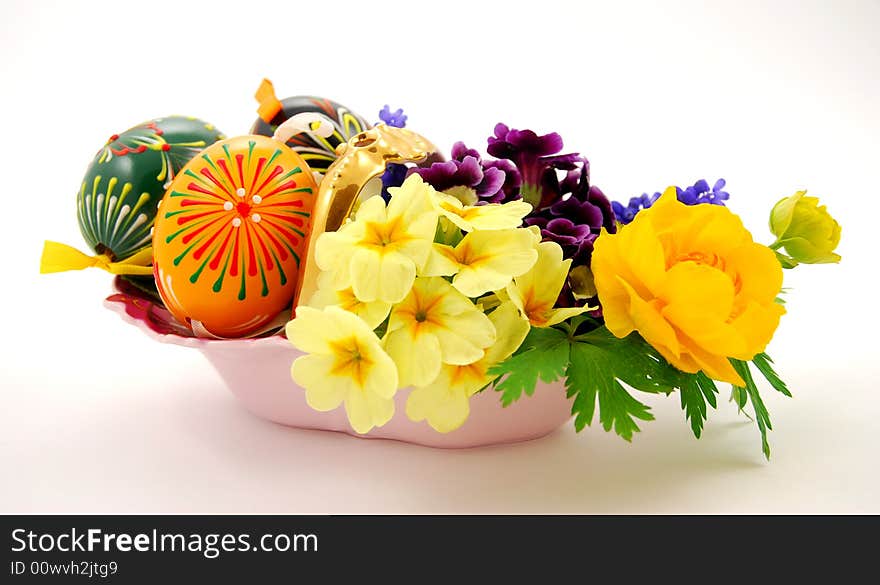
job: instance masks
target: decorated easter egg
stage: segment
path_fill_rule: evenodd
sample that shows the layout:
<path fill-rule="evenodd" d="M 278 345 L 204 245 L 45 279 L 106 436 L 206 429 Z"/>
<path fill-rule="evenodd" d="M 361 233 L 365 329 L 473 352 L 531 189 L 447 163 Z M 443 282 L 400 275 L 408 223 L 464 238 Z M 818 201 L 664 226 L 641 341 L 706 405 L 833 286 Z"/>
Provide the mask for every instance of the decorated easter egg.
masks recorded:
<path fill-rule="evenodd" d="M 301 260 L 306 248 L 313 202 L 317 187 L 311 171 L 301 156 L 281 143 L 265 136 L 250 135 L 228 139 L 215 143 L 189 162 L 172 182 L 159 207 L 153 237 L 153 261 L 157 287 L 166 306 L 181 322 L 219 337 L 243 337 L 256 333 L 292 304 Z"/>
<path fill-rule="evenodd" d="M 91 248 L 98 254 L 105 254 L 113 261 L 124 260 L 149 245 L 157 207 L 169 182 L 189 160 L 204 148 L 224 137 L 211 124 L 195 118 L 180 116 L 153 119 L 112 137 L 96 155 L 87 170 L 77 195 L 77 219 L 83 236 Z"/>
<path fill-rule="evenodd" d="M 335 150 L 338 145 L 345 143 L 352 137 L 371 127 L 365 119 L 342 105 L 327 98 L 308 96 L 298 96 L 279 100 L 275 98 L 271 83 L 265 80 L 256 94 L 261 104 L 259 117 L 251 128 L 252 133 L 271 137 L 279 125 L 296 114 L 305 113 L 316 113 L 324 115 L 332 121 L 334 128 L 333 134 L 325 138 L 313 133 L 303 133 L 292 136 L 287 142 L 288 146 L 298 152 L 314 171 L 325 173 L 337 157 Z"/>

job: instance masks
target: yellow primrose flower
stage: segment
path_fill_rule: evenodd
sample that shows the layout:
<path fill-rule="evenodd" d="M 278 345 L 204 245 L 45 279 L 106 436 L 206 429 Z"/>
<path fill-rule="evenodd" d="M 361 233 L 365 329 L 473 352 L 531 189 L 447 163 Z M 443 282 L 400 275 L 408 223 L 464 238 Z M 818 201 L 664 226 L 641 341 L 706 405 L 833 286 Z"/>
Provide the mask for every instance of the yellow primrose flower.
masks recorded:
<path fill-rule="evenodd" d="M 770 225 L 772 233 L 777 237 L 777 241 L 770 247 L 775 250 L 782 247 L 797 262 L 810 264 L 821 263 L 837 263 L 842 258 L 834 252 L 840 240 L 841 228 L 837 221 L 830 215 L 824 205 L 819 206 L 819 199 L 815 197 L 806 197 L 806 191 L 799 191 L 792 196 L 781 200 L 776 204 L 771 212 Z"/>
<path fill-rule="evenodd" d="M 293 380 L 305 389 L 306 400 L 310 407 L 321 412 L 336 409 L 343 401 L 350 425 L 359 433 L 366 433 L 374 427 L 385 425 L 394 415 L 394 396 L 398 387 L 397 370 L 394 363 L 381 347 L 379 340 L 370 328 L 357 316 L 338 307 L 331 306 L 321 310 L 301 305 L 296 311 L 296 317 L 286 325 L 286 335 L 294 346 L 308 354 L 295 359 L 291 369 Z"/>
<path fill-rule="evenodd" d="M 571 259 L 563 260 L 563 249 L 555 242 L 548 241 L 537 244 L 538 258 L 531 270 L 514 278 L 506 287 L 506 293 L 522 314 L 535 327 L 549 327 L 591 309 L 590 307 L 554 308 L 554 306 L 568 275 Z"/>
<path fill-rule="evenodd" d="M 373 330 L 383 322 L 390 312 L 391 304 L 383 301 L 375 301 L 365 302 L 358 299 L 355 295 L 351 287 L 340 290 L 334 290 L 332 286 L 332 275 L 328 272 L 321 272 L 316 280 L 318 288 L 311 298 L 307 305 L 317 309 L 322 309 L 329 306 L 337 306 L 358 316 Z"/>
<path fill-rule="evenodd" d="M 466 297 L 456 290 L 445 280 L 439 277 L 420 277 L 415 280 L 411 291 L 402 302 L 394 306 L 390 315 L 387 334 L 383 340 L 385 348 L 397 366 L 401 388 L 412 384 L 419 386 L 428 384 L 436 378 L 442 362 L 460 365 L 471 364 L 484 356 L 484 349 L 494 343 L 496 338 L 495 330 L 490 320 Z"/>
<path fill-rule="evenodd" d="M 434 190 L 415 174 L 407 179 L 401 187 L 389 189 L 392 195 L 387 206 L 381 197 L 371 197 L 361 204 L 353 221 L 348 222 L 336 232 L 324 232 L 316 242 L 316 263 L 321 270 L 331 272 L 331 287 L 340 290 L 350 286 L 358 299 L 365 302 L 380 301 L 395 303 L 404 298 L 411 287 L 417 271 L 425 262 L 430 253 L 439 215 L 432 205 Z"/>
<path fill-rule="evenodd" d="M 491 230 L 512 229 L 521 226 L 523 218 L 532 210 L 532 206 L 524 201 L 513 201 L 502 204 L 495 203 L 477 206 L 473 205 L 466 205 L 458 198 L 452 195 L 440 192 L 435 194 L 435 200 L 439 213 L 461 229 L 467 232 L 478 230 Z"/>
<path fill-rule="evenodd" d="M 493 381 L 496 376 L 487 375 L 489 368 L 503 361 L 519 347 L 530 329 L 528 322 L 522 319 L 516 306 L 509 302 L 504 302 L 489 315 L 489 319 L 494 326 L 497 333 L 497 341 L 487 349 L 483 358 L 469 365 L 457 365 L 443 364 L 437 378 L 427 386 L 413 389 L 408 397 L 406 411 L 409 418 L 416 422 L 426 420 L 431 427 L 440 433 L 447 433 L 460 427 L 469 417 L 469 398 Z"/>
<path fill-rule="evenodd" d="M 535 247 L 534 231 L 525 229 L 509 229 L 492 231 L 478 231 L 469 233 L 454 247 L 436 243 L 422 273 L 427 276 L 448 276 L 455 275 L 452 282 L 453 286 L 466 296 L 474 298 L 491 291 L 502 289 L 510 282 L 511 278 L 523 274 L 533 266 L 538 257 Z"/>
<path fill-rule="evenodd" d="M 621 338 L 635 330 L 673 365 L 683 371 L 693 373 L 701 370 L 713 379 L 741 386 L 745 383 L 731 365 L 729 357 L 747 361 L 764 350 L 785 311 L 775 300 L 782 286 L 782 269 L 772 250 L 755 242 L 738 217 L 725 207 L 712 205 L 687 206 L 678 201 L 674 187 L 668 189 L 652 207 L 639 213 L 631 224 L 616 234 L 602 233 L 595 242 L 591 265 L 607 328 L 616 336 Z"/>

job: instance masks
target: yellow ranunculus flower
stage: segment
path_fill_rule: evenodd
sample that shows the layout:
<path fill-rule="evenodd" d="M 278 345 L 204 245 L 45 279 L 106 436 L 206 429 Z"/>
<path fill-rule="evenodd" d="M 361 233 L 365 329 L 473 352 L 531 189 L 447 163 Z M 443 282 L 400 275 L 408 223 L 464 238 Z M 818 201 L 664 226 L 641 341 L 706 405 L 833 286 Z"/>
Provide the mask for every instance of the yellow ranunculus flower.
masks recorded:
<path fill-rule="evenodd" d="M 340 290 L 334 290 L 332 286 L 332 275 L 327 272 L 321 272 L 316 280 L 318 288 L 307 304 L 313 308 L 322 309 L 329 306 L 337 306 L 358 316 L 373 330 L 383 322 L 390 312 L 391 304 L 383 301 L 378 301 L 365 302 L 358 299 L 355 295 L 351 287 Z"/>
<path fill-rule="evenodd" d="M 359 207 L 354 220 L 343 225 L 338 231 L 321 233 L 316 242 L 315 262 L 321 270 L 331 272 L 331 287 L 340 290 L 351 287 L 357 298 L 363 302 L 380 301 L 395 303 L 404 298 L 410 289 L 418 269 L 423 265 L 430 253 L 437 225 L 438 213 L 434 207 L 433 198 L 435 191 L 416 175 L 411 175 L 400 188 L 389 189 L 392 195 L 387 207 L 381 196 L 368 199 Z"/>
<path fill-rule="evenodd" d="M 840 240 L 841 228 L 837 221 L 830 215 L 824 205 L 819 206 L 819 198 L 805 196 L 807 191 L 799 191 L 792 196 L 781 200 L 773 207 L 770 218 L 770 228 L 778 240 L 770 247 L 774 249 L 784 248 L 790 257 L 798 262 L 811 264 L 820 263 L 837 263 L 842 258 L 834 252 Z"/>
<path fill-rule="evenodd" d="M 429 384 L 436 378 L 442 363 L 461 365 L 471 364 L 484 356 L 484 349 L 496 341 L 496 333 L 491 321 L 466 297 L 456 290 L 445 280 L 439 277 L 419 277 L 415 281 L 409 294 L 392 309 L 386 334 L 383 341 L 386 350 L 397 366 L 401 387 L 412 385 L 419 386 Z"/>
<path fill-rule="evenodd" d="M 722 206 L 708 205 L 687 206 L 676 200 L 675 188 L 669 188 L 652 207 L 639 213 L 633 222 L 615 234 L 602 233 L 595 242 L 591 265 L 606 325 L 615 336 L 623 337 L 635 330 L 673 365 L 685 372 L 703 371 L 711 378 L 742 386 L 743 381 L 730 364 L 729 358 L 750 360 L 768 344 L 785 309 L 775 301 L 782 284 L 782 269 L 772 250 L 755 242 L 738 217 Z"/>
<path fill-rule="evenodd" d="M 497 341 L 486 350 L 484 357 L 469 365 L 455 365 L 443 364 L 439 374 L 432 383 L 424 387 L 413 389 L 408 398 L 406 408 L 408 417 L 415 422 L 427 419 L 429 425 L 439 432 L 446 433 L 459 428 L 469 417 L 469 398 L 492 381 L 495 377 L 487 375 L 489 368 L 510 356 L 520 345 L 530 329 L 528 322 L 521 317 L 516 307 L 509 301 L 500 305 L 489 315 L 489 319 L 494 326 L 497 333 Z"/>
<path fill-rule="evenodd" d="M 538 257 L 532 268 L 527 272 L 514 278 L 506 287 L 506 293 L 521 313 L 535 327 L 548 327 L 589 310 L 589 307 L 564 308 L 553 308 L 556 302 L 568 275 L 571 259 L 563 260 L 563 250 L 556 242 L 548 241 L 537 244 Z"/>
<path fill-rule="evenodd" d="M 532 210 L 532 206 L 524 201 L 513 201 L 502 204 L 464 205 L 458 197 L 444 193 L 435 193 L 434 200 L 441 215 L 464 231 L 513 229 L 522 225 L 523 218 Z"/>
<path fill-rule="evenodd" d="M 454 247 L 436 243 L 422 273 L 427 276 L 454 276 L 452 285 L 467 297 L 477 298 L 484 293 L 504 288 L 516 276 L 523 274 L 533 266 L 538 256 L 535 246 L 533 231 L 525 229 L 508 229 L 491 231 L 478 231 L 469 233 Z"/>
<path fill-rule="evenodd" d="M 308 354 L 297 358 L 292 365 L 291 372 L 294 381 L 305 389 L 306 400 L 309 406 L 319 411 L 333 410 L 343 403 L 351 426 L 359 433 L 366 433 L 374 427 L 385 425 L 394 415 L 394 396 L 398 388 L 397 370 L 394 363 L 381 347 L 379 340 L 370 328 L 357 316 L 340 308 L 331 306 L 322 310 L 300 305 L 295 319 L 286 324 L 286 334 L 294 346 Z"/>

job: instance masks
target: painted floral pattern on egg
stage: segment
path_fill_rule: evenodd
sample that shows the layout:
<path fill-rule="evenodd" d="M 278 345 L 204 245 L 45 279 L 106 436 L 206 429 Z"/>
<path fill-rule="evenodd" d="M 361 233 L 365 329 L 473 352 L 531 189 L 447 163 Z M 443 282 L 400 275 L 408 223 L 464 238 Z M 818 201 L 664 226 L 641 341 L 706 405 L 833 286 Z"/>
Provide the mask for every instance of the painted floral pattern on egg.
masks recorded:
<path fill-rule="evenodd" d="M 370 128 L 370 124 L 361 116 L 353 112 L 346 107 L 330 99 L 312 96 L 296 96 L 280 100 L 282 108 L 271 120 L 267 121 L 258 118 L 254 123 L 251 132 L 255 134 L 271 136 L 280 124 L 295 115 L 302 113 L 316 113 L 325 116 L 333 123 L 334 133 L 325 138 L 313 133 L 302 133 L 294 135 L 288 140 L 287 145 L 299 153 L 315 172 L 326 173 L 329 167 L 337 158 L 336 149 L 340 144 L 344 144 L 352 137 Z"/>
<path fill-rule="evenodd" d="M 197 321 L 212 334 L 224 337 L 243 337 L 255 332 L 291 305 L 301 259 L 305 251 L 310 217 L 316 186 L 310 168 L 299 155 L 277 141 L 261 136 L 243 136 L 216 143 L 186 165 L 173 181 L 160 206 L 153 238 L 155 271 L 160 294 L 171 312 L 183 323 Z"/>

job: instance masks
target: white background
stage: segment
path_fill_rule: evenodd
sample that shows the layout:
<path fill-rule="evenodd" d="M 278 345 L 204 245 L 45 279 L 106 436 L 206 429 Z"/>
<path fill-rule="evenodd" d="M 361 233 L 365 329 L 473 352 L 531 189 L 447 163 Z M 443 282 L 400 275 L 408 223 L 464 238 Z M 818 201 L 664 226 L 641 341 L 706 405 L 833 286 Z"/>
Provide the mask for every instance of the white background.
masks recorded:
<path fill-rule="evenodd" d="M 600 512 L 605 513 L 880 512 L 877 429 L 880 399 L 877 341 L 878 140 L 880 125 L 880 3 L 872 0 L 828 2 L 512 2 L 354 3 L 308 2 L 3 2 L 0 6 L 0 148 L 2 344 L 0 360 L 0 512 Z M 576 436 L 571 427 L 527 444 L 464 451 L 444 451 L 275 426 L 241 410 L 200 355 L 186 348 L 159 345 L 102 307 L 111 277 L 96 270 L 44 276 L 37 275 L 42 240 L 53 239 L 84 247 L 75 221 L 74 196 L 88 161 L 109 135 L 152 117 L 178 113 L 209 119 L 229 135 L 246 132 L 255 116 L 252 93 L 264 75 L 274 81 L 280 97 L 310 93 L 329 96 L 372 119 L 385 102 L 407 109 L 410 126 L 448 148 L 456 138 L 481 149 L 495 122 L 562 133 L 568 148 L 590 157 L 594 182 L 618 199 L 700 179 L 727 178 L 732 206 L 760 241 L 770 242 L 765 220 L 772 202 L 803 187 L 821 196 L 843 226 L 842 263 L 787 272 L 788 312 L 770 349 L 796 398 L 765 392 L 775 428 L 771 463 L 762 460 L 758 430 L 723 400 L 697 442 L 675 399 L 647 398 L 656 416 L 630 444 L 593 427 Z"/>

